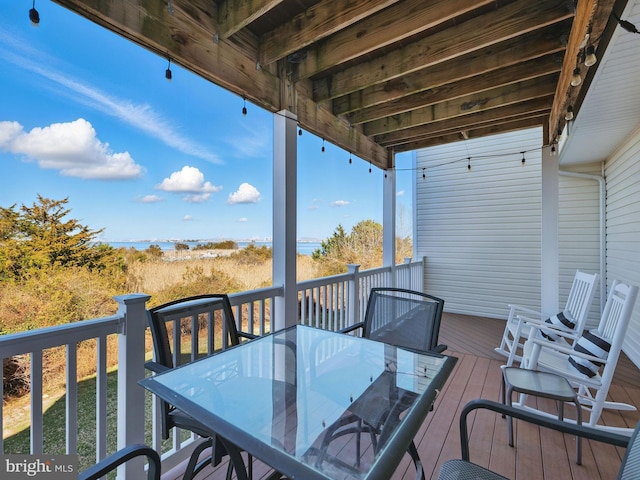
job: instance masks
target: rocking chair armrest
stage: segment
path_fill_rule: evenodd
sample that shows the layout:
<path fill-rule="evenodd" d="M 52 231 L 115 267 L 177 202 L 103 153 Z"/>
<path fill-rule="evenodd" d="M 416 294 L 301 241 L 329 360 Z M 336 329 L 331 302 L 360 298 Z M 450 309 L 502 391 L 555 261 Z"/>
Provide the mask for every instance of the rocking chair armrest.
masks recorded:
<path fill-rule="evenodd" d="M 534 329 L 539 330 L 544 330 L 551 331 L 555 334 L 572 339 L 578 338 L 579 333 L 574 330 L 564 326 L 550 323 L 521 315 L 518 315 L 517 318 L 524 323 Z"/>
<path fill-rule="evenodd" d="M 508 304 L 508 306 L 514 315 L 518 315 L 518 312 L 524 312 L 528 316 L 539 317 L 542 321 L 543 317 L 548 318 L 549 316 L 542 312 L 526 307 L 514 304 Z"/>
<path fill-rule="evenodd" d="M 607 363 L 608 359 L 603 359 L 603 358 L 591 355 L 581 352 L 575 350 L 571 347 L 562 346 L 557 344 L 557 342 L 552 342 L 544 339 L 536 338 L 534 339 L 530 339 L 527 341 L 539 345 L 543 347 L 549 348 L 557 352 L 585 359 L 594 362 L 605 364 Z"/>

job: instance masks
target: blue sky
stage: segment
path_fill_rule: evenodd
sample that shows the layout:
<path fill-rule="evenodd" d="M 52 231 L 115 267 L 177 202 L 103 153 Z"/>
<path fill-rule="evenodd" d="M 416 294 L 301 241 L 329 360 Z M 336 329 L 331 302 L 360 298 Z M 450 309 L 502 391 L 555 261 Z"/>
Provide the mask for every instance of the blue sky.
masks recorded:
<path fill-rule="evenodd" d="M 167 60 L 128 41 L 51 2 L 37 2 L 41 23 L 34 28 L 27 17 L 31 1 L 0 1 L 0 155 L 0 206 L 33 204 L 38 194 L 51 199 L 69 198 L 70 215 L 93 229 L 104 229 L 103 241 L 178 239 L 258 239 L 272 236 L 272 114 L 247 102 L 248 115 L 242 116 L 242 99 L 172 64 L 173 81 L 165 80 Z M 382 222 L 382 171 L 355 157 L 349 166 L 349 153 L 327 143 L 322 154 L 322 140 L 305 131 L 298 139 L 298 238 L 327 239 L 340 223 L 347 229 L 365 218 Z M 398 203 L 405 225 L 411 225 L 411 153 L 397 156 Z"/>

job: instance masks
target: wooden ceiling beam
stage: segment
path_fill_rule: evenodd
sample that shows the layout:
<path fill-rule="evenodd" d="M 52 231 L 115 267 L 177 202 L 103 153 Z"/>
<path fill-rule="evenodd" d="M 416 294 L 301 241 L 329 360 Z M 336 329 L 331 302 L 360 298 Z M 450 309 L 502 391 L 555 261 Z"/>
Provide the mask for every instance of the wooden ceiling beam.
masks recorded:
<path fill-rule="evenodd" d="M 486 91 L 478 94 L 461 97 L 454 100 L 444 102 L 405 113 L 388 117 L 365 124 L 363 130 L 366 135 L 378 135 L 446 119 L 470 114 L 480 110 L 485 110 L 537 98 L 544 97 L 553 93 L 557 79 L 557 75 L 552 74 L 538 79 L 529 80 Z"/>
<path fill-rule="evenodd" d="M 383 83 L 460 56 L 492 46 L 504 41 L 572 17 L 573 13 L 567 10 L 565 0 L 548 0 L 537 2 L 526 0 L 517 0 L 493 12 L 479 16 L 450 28 L 439 32 L 367 62 L 362 62 L 315 82 L 314 91 L 327 91 L 329 99 L 351 93 L 379 83 Z"/>
<path fill-rule="evenodd" d="M 494 125 L 476 129 L 468 132 L 468 138 L 477 138 L 530 128 L 540 126 L 544 123 L 540 120 L 547 117 L 540 117 L 534 116 L 512 122 Z M 428 139 L 419 140 L 395 147 L 393 152 L 398 153 L 416 150 L 465 140 L 459 133 L 452 133 Z"/>
<path fill-rule="evenodd" d="M 160 56 L 170 56 L 173 63 L 178 64 L 207 80 L 239 95 L 244 95 L 254 103 L 272 111 L 278 103 L 277 81 L 268 69 L 256 69 L 255 54 L 257 43 L 245 34 L 234 37 L 233 41 L 214 41 L 216 7 L 208 0 L 172 0 L 173 13 L 169 13 L 165 4 L 140 0 L 125 0 L 117 2 L 104 2 L 97 0 L 53 0 L 59 4 L 118 34 Z"/>
<path fill-rule="evenodd" d="M 467 54 L 405 76 L 399 79 L 378 84 L 333 100 L 333 111 L 337 116 L 402 98 L 409 95 L 461 80 L 515 65 L 519 63 L 557 53 L 564 53 L 565 45 L 562 41 L 562 33 L 569 31 L 571 20 L 561 22 L 530 33 L 509 39 L 494 46 Z M 319 101 L 318 93 L 314 82 L 314 98 Z"/>
<path fill-rule="evenodd" d="M 302 50 L 314 43 L 347 27 L 396 3 L 401 0 L 375 0 L 367 2 L 346 2 L 342 0 L 332 0 L 318 3 L 302 13 L 298 14 L 294 18 L 261 36 L 260 41 L 260 55 L 259 60 L 262 65 L 268 65 L 289 55 Z"/>
<path fill-rule="evenodd" d="M 428 2 L 421 0 L 405 0 L 336 33 L 322 42 L 306 50 L 306 58 L 297 66 L 296 73 L 297 78 L 311 78 L 325 71 L 330 70 L 349 61 L 411 37 L 427 30 L 438 26 L 456 17 L 493 3 L 496 0 L 436 0 Z"/>
<path fill-rule="evenodd" d="M 264 15 L 280 4 L 285 0 L 223 0 L 219 5 L 217 18 L 218 28 L 218 34 L 220 38 L 227 39 L 247 26 L 256 19 Z"/>
<path fill-rule="evenodd" d="M 549 107 L 543 111 L 537 112 L 530 112 L 520 115 L 499 118 L 486 122 L 475 123 L 468 128 L 461 131 L 455 128 L 439 130 L 438 132 L 428 135 L 412 137 L 403 141 L 388 146 L 395 151 L 400 148 L 404 148 L 405 145 L 428 140 L 441 137 L 458 136 L 462 139 L 467 139 L 471 138 L 470 132 L 477 132 L 480 130 L 495 126 L 509 126 L 508 129 L 511 129 L 510 125 L 516 122 L 535 119 L 534 121 L 527 124 L 536 126 L 545 124 L 548 117 Z"/>
<path fill-rule="evenodd" d="M 271 112 L 289 109 L 298 116 L 299 123 L 307 130 L 318 133 L 329 142 L 351 151 L 357 156 L 383 168 L 388 165 L 389 155 L 386 149 L 374 143 L 372 139 L 363 135 L 360 129 L 352 127 L 332 114 L 329 109 L 312 101 L 310 97 L 310 83 L 307 92 L 303 88 L 306 82 L 298 82 L 295 86 L 296 96 L 291 100 L 280 92 L 294 89 L 285 76 L 278 76 L 279 72 L 257 67 L 250 38 L 245 35 L 234 35 L 231 39 L 214 42 L 212 32 L 201 25 L 213 25 L 209 17 L 211 0 L 173 0 L 174 14 L 167 12 L 166 5 L 144 0 L 125 0 L 118 2 L 105 2 L 98 0 L 55 0 L 59 4 L 124 37 L 159 55 L 169 54 L 173 62 L 211 82 L 239 95 L 244 95 L 247 99 Z M 201 20 L 195 18 L 201 16 L 208 18 Z"/>
<path fill-rule="evenodd" d="M 409 142 L 417 138 L 432 137 L 447 132 L 455 131 L 460 132 L 475 128 L 494 122 L 502 123 L 511 118 L 521 118 L 530 114 L 538 116 L 543 115 L 548 115 L 552 102 L 552 94 L 548 96 L 486 110 L 480 111 L 459 117 L 451 118 L 393 132 L 376 136 L 375 141 L 386 147 L 391 147 Z"/>
<path fill-rule="evenodd" d="M 591 30 L 590 37 L 595 47 L 602 37 L 617 0 L 579 0 L 577 4 L 577 8 L 573 25 L 568 41 L 561 75 L 557 85 L 555 100 L 550 114 L 548 130 L 545 134 L 545 143 L 549 144 L 554 142 L 558 135 L 558 132 L 563 130 L 566 122 L 565 117 L 566 110 L 569 105 L 574 106 L 574 113 L 578 111 L 576 101 L 585 95 L 582 89 L 587 88 L 587 81 L 578 87 L 572 87 L 570 83 L 574 68 L 580 67 L 583 78 L 587 68 L 583 65 L 577 65 L 577 55 L 589 29 Z"/>
<path fill-rule="evenodd" d="M 369 122 L 383 118 L 404 113 L 469 95 L 475 95 L 504 86 L 546 76 L 560 71 L 562 60 L 562 54 L 556 54 L 534 59 L 507 67 L 501 70 L 496 70 L 480 75 L 407 96 L 395 101 L 359 110 L 353 114 L 348 116 L 349 121 L 353 125 Z"/>
<path fill-rule="evenodd" d="M 327 107 L 317 104 L 310 99 L 309 92 L 311 85 L 309 80 L 293 83 L 290 89 L 296 92 L 291 99 L 290 110 L 296 114 L 301 127 L 313 134 L 351 153 L 355 156 L 372 163 L 372 164 L 384 169 L 388 168 L 392 160 L 390 152 L 385 148 L 375 143 L 373 138 L 363 135 L 361 126 L 353 126 L 343 119 L 334 115 Z"/>

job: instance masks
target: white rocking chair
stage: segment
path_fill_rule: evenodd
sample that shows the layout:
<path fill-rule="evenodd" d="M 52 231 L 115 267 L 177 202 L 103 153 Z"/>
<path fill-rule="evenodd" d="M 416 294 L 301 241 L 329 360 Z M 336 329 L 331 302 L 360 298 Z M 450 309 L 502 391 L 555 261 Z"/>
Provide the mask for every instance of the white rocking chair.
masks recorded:
<path fill-rule="evenodd" d="M 581 334 L 587 321 L 592 302 L 596 292 L 596 287 L 599 278 L 599 274 L 590 274 L 577 270 L 572 285 L 565 307 L 559 314 L 546 314 L 518 305 L 509 305 L 510 309 L 500 345 L 495 351 L 507 357 L 506 365 L 511 366 L 514 361 L 522 362 L 522 351 L 525 341 L 531 334 L 531 329 L 533 325 L 550 327 L 542 330 L 546 335 L 557 330 L 569 334 L 563 337 L 570 343 Z M 556 321 L 558 317 L 569 322 L 569 326 L 559 323 L 551 323 L 550 319 Z"/>
<path fill-rule="evenodd" d="M 595 329 L 584 333 L 571 347 L 533 335 L 525 344 L 522 367 L 555 373 L 567 378 L 577 390 L 578 398 L 583 407 L 590 411 L 588 424 L 595 427 L 604 408 L 623 410 L 637 410 L 634 406 L 623 403 L 607 401 L 607 396 L 622 347 L 638 292 L 638 287 L 627 285 L 616 280 L 612 284 L 599 326 Z M 521 398 L 520 407 L 526 399 Z M 610 344 L 607 354 L 607 343 Z"/>

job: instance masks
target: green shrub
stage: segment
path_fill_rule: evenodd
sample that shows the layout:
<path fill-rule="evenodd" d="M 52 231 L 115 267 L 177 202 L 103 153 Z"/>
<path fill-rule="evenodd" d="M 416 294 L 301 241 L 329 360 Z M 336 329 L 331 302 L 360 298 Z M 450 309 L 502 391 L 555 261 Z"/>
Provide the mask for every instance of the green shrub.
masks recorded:
<path fill-rule="evenodd" d="M 259 265 L 272 259 L 272 248 L 265 246 L 257 246 L 251 242 L 246 248 L 242 249 L 237 252 L 232 254 L 232 258 L 245 265 Z"/>

